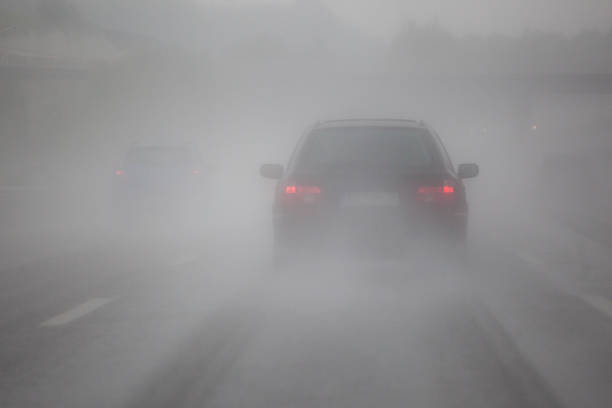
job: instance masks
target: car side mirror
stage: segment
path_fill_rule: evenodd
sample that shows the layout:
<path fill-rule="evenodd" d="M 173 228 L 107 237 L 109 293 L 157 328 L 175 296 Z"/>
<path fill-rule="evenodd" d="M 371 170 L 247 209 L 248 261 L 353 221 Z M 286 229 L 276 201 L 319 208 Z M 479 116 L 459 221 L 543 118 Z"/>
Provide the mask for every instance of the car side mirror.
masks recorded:
<path fill-rule="evenodd" d="M 458 166 L 458 175 L 460 179 L 472 178 L 478 176 L 479 172 L 479 168 L 477 164 L 473 163 L 463 163 Z"/>
<path fill-rule="evenodd" d="M 284 170 L 283 166 L 279 164 L 263 164 L 260 168 L 260 175 L 266 178 L 279 180 L 283 176 Z"/>

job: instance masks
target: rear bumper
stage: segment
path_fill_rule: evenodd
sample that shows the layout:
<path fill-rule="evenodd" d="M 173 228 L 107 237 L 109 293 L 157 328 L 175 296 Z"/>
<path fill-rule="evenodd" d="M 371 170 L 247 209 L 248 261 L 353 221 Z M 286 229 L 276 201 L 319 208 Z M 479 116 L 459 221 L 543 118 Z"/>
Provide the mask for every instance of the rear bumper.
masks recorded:
<path fill-rule="evenodd" d="M 389 249 L 400 248 L 415 242 L 426 243 L 452 243 L 464 241 L 467 227 L 467 212 L 458 213 L 434 214 L 426 212 L 418 215 L 405 216 L 394 214 L 341 214 L 334 216 L 326 216 L 276 214 L 274 220 L 275 245 L 279 248 L 330 249 L 336 250 L 340 248 L 364 249 L 373 248 Z"/>

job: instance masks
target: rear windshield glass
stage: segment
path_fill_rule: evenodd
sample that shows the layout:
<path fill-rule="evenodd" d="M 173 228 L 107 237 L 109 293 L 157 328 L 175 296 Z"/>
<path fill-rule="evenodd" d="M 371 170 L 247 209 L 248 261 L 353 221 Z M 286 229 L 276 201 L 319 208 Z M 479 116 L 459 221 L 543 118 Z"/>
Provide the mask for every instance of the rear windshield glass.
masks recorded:
<path fill-rule="evenodd" d="M 131 150 L 128 154 L 127 159 L 127 164 L 133 166 L 152 166 L 171 167 L 191 165 L 193 161 L 191 153 L 189 149 L 178 147 L 145 147 Z"/>
<path fill-rule="evenodd" d="M 391 168 L 396 169 L 414 169 L 430 167 L 433 159 L 429 133 L 425 129 L 402 127 L 340 127 L 315 130 L 309 137 L 297 162 L 297 167 L 301 170 L 311 171 L 324 168 L 348 166 Z"/>

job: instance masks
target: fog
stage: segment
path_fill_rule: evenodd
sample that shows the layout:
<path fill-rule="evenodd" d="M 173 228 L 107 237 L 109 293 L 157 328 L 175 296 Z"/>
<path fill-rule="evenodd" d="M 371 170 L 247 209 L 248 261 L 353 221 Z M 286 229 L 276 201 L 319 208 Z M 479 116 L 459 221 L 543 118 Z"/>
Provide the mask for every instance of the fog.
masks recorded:
<path fill-rule="evenodd" d="M 610 406 L 611 330 L 612 159 L 612 10 L 607 2 L 508 2 L 294 1 L 142 1 L 4 0 L 0 5 L 0 299 L 1 406 L 364 406 L 450 407 L 455 406 Z M 342 118 L 421 119 L 438 133 L 453 163 L 478 163 L 479 177 L 455 181 L 465 188 L 469 210 L 466 239 L 448 247 L 445 236 L 428 239 L 409 230 L 410 242 L 389 256 L 387 243 L 366 229 L 367 245 L 346 251 L 332 245 L 319 252 L 304 244 L 279 265 L 274 238 L 277 181 L 260 176 L 262 163 L 286 165 L 300 137 L 317 123 Z M 188 180 L 174 181 L 165 170 L 148 177 L 172 187 L 149 197 L 129 179 L 142 166 L 132 157 L 163 147 L 189 154 Z M 348 228 L 340 245 L 344 250 L 354 231 Z M 367 215 L 351 223 L 366 224 Z"/>

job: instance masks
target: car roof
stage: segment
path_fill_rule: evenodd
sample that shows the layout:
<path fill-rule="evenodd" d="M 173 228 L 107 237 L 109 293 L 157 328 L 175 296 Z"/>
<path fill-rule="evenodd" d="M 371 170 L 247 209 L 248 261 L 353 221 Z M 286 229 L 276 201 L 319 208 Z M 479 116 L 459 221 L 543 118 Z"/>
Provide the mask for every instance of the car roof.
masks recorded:
<path fill-rule="evenodd" d="M 337 119 L 318 122 L 314 127 L 314 129 L 345 127 L 397 127 L 420 128 L 427 129 L 427 125 L 422 121 L 409 119 L 389 118 L 349 118 L 347 119 Z"/>

